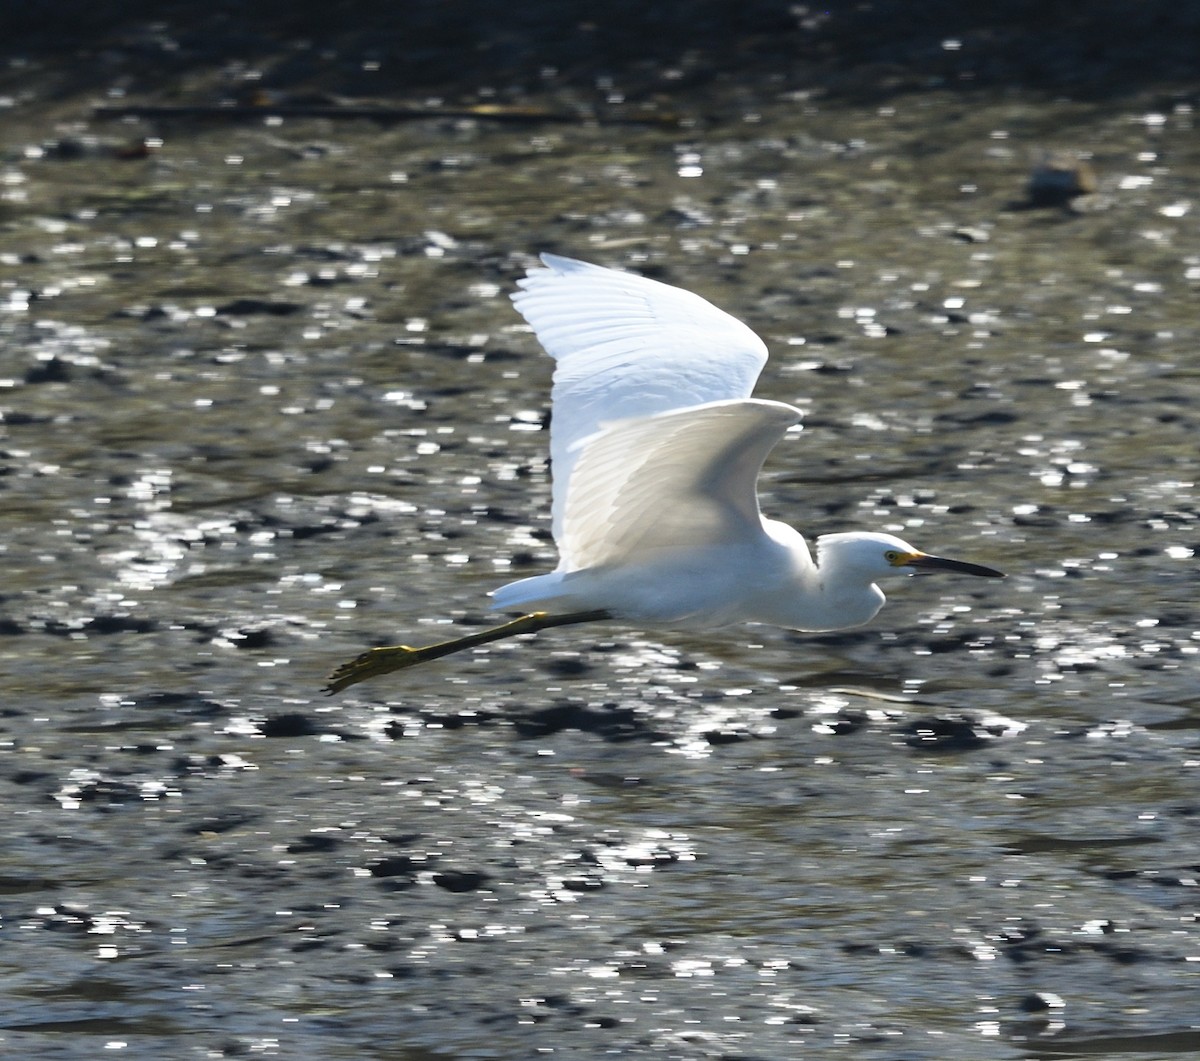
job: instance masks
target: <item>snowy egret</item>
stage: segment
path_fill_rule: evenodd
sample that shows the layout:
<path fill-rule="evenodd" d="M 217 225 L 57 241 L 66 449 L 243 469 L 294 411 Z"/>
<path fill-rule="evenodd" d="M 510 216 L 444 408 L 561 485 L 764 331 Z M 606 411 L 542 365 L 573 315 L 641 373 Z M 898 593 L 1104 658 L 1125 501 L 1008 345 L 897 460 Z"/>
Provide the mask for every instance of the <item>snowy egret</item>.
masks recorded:
<path fill-rule="evenodd" d="M 767 454 L 802 415 L 792 405 L 749 397 L 768 353 L 763 341 L 748 327 L 695 294 L 643 277 L 544 253 L 512 299 L 554 361 L 551 428 L 552 528 L 560 559 L 555 571 L 509 583 L 492 592 L 493 608 L 524 613 L 509 622 L 448 641 L 423 647 L 391 646 L 371 649 L 331 673 L 327 688 L 331 694 L 361 681 L 496 640 L 557 626 L 608 619 L 683 628 L 709 628 L 744 622 L 770 623 L 803 631 L 826 631 L 865 625 L 886 600 L 876 580 L 923 570 L 943 570 L 984 577 L 1004 577 L 991 568 L 927 554 L 889 533 L 836 533 L 817 538 L 815 562 L 799 532 L 760 513 L 755 483 Z"/>

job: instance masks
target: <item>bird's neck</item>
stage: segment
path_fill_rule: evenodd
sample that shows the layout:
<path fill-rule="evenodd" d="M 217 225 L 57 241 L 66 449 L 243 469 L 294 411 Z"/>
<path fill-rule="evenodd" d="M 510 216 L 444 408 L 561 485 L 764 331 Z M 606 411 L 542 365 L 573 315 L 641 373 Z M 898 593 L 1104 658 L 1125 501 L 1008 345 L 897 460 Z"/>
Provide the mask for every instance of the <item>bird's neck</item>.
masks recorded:
<path fill-rule="evenodd" d="M 885 596 L 876 583 L 858 581 L 842 583 L 832 588 L 827 584 L 822 586 L 822 597 L 826 605 L 826 614 L 832 618 L 828 629 L 841 629 L 862 626 L 874 618 L 885 602 Z"/>
<path fill-rule="evenodd" d="M 754 620 L 805 631 L 818 632 L 860 626 L 870 621 L 883 605 L 885 598 L 878 586 L 842 566 L 835 551 L 825 550 L 814 562 L 801 535 L 785 524 L 765 521 L 768 536 L 787 554 L 791 575 L 780 580 L 773 594 L 760 596 L 755 609 L 763 613 Z"/>
<path fill-rule="evenodd" d="M 876 615 L 885 602 L 885 595 L 872 578 L 846 563 L 846 558 L 834 545 L 826 544 L 824 548 L 819 547 L 813 577 L 816 592 L 822 603 L 823 613 L 831 618 L 829 629 L 846 628 L 864 625 Z"/>

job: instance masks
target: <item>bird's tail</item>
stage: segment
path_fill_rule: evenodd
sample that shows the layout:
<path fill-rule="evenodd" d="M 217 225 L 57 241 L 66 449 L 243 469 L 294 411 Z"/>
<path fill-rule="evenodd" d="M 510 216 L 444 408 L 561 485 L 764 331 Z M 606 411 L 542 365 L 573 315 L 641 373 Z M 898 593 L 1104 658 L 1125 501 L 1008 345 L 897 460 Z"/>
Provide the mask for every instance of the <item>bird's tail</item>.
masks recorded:
<path fill-rule="evenodd" d="M 527 611 L 549 609 L 561 596 L 561 575 L 558 571 L 522 579 L 506 584 L 491 592 L 493 610 L 510 611 L 516 610 Z"/>

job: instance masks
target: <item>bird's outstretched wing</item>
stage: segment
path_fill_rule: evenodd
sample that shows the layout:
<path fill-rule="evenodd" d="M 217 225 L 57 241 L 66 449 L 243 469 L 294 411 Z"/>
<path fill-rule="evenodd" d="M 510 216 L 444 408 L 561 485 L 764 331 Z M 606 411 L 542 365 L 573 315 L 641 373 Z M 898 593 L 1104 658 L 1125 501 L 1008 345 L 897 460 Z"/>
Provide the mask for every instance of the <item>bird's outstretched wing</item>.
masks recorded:
<path fill-rule="evenodd" d="M 551 452 L 554 487 L 554 534 L 561 537 L 567 493 L 579 441 L 595 434 L 603 423 L 651 415 L 710 402 L 749 397 L 768 353 L 763 341 L 748 327 L 695 294 L 653 280 L 544 253 L 544 268 L 531 269 L 513 296 L 515 307 L 533 327 L 540 342 L 556 362 L 552 395 Z"/>
<path fill-rule="evenodd" d="M 789 427 L 800 421 L 800 409 L 778 402 L 746 399 L 715 402 L 617 422 L 606 426 L 578 446 L 566 496 L 562 532 L 558 536 L 561 572 L 612 564 L 631 564 L 651 557 L 659 549 L 677 554 L 693 548 L 755 540 L 762 530 L 755 483 L 765 458 Z"/>

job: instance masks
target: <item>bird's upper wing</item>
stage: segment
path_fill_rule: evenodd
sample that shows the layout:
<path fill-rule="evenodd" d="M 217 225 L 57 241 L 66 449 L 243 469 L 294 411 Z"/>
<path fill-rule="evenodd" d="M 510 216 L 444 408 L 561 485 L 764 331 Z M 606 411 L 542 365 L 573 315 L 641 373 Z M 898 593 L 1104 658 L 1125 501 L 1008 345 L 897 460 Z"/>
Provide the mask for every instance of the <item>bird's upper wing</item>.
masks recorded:
<path fill-rule="evenodd" d="M 709 402 L 749 397 L 768 353 L 763 341 L 748 327 L 695 294 L 656 281 L 544 253 L 544 268 L 531 269 L 512 298 L 516 307 L 534 329 L 540 342 L 556 361 L 552 395 L 551 452 L 554 487 L 554 532 L 557 539 L 562 533 L 567 488 L 579 441 L 595 434 L 603 423 L 650 415 Z"/>
<path fill-rule="evenodd" d="M 762 532 L 755 482 L 768 452 L 801 416 L 800 410 L 779 402 L 746 399 L 715 402 L 621 421 L 604 427 L 579 445 L 567 490 L 562 532 L 558 537 L 561 570 L 569 571 L 612 563 L 632 563 L 659 550 L 675 551 L 748 540 Z"/>

